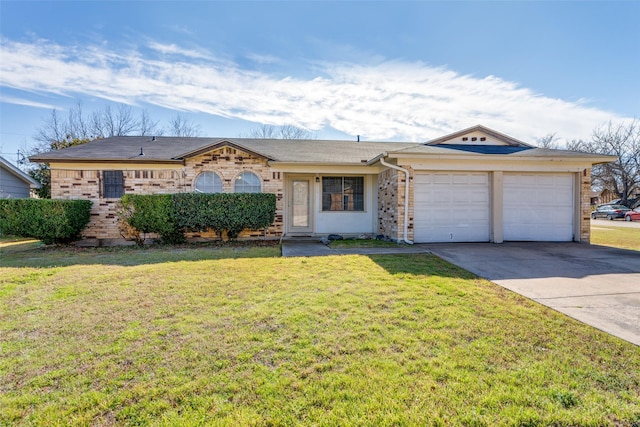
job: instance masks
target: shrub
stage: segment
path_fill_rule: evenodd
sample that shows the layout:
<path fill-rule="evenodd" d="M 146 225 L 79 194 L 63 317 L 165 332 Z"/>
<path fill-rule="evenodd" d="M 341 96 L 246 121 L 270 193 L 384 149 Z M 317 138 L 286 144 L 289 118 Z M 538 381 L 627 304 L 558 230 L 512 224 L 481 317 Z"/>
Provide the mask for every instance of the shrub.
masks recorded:
<path fill-rule="evenodd" d="M 88 200 L 62 200 L 40 199 L 2 199 L 0 203 L 0 232 L 5 234 L 18 236 L 35 238 L 41 240 L 46 244 L 59 243 L 67 243 L 77 239 L 90 220 L 90 213 L 92 202 Z"/>
<path fill-rule="evenodd" d="M 179 235 L 183 237 L 183 231 L 198 232 L 212 230 L 221 237 L 225 234 L 234 240 L 243 229 L 258 230 L 268 227 L 274 220 L 275 216 L 276 199 L 275 194 L 263 193 L 221 193 L 213 194 L 191 193 L 183 193 L 171 195 L 126 195 L 122 197 L 124 210 L 123 220 L 137 230 L 147 233 L 160 233 L 164 241 L 169 242 L 166 236 L 174 238 Z"/>
<path fill-rule="evenodd" d="M 156 233 L 160 235 L 160 242 L 171 244 L 180 243 L 185 241 L 183 230 L 178 226 L 173 205 L 172 195 L 133 195 L 129 194 L 122 197 L 122 201 L 123 209 L 120 215 L 122 220 L 139 232 L 146 233 Z M 145 240 L 138 236 L 135 240 L 140 246 Z"/>
<path fill-rule="evenodd" d="M 174 201 L 177 217 L 180 225 L 189 231 L 205 231 L 211 229 L 222 237 L 224 231 L 230 239 L 236 238 L 243 229 L 257 230 L 266 228 L 274 221 L 275 215 L 276 199 L 275 194 L 267 193 L 224 193 L 208 194 L 186 193 L 174 195 Z"/>

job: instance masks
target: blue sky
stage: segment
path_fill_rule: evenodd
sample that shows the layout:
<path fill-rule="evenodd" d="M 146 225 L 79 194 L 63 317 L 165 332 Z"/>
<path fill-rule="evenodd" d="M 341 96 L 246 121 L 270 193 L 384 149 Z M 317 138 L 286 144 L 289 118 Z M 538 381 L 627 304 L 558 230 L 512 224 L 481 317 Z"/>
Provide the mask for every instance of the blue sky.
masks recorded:
<path fill-rule="evenodd" d="M 137 111 L 144 109 L 163 126 L 178 112 L 201 127 L 202 135 L 238 137 L 263 124 L 303 126 L 319 139 L 354 138 L 360 134 L 364 140 L 426 141 L 479 123 L 528 142 L 553 132 L 562 139 L 589 138 L 593 128 L 609 120 L 626 120 L 640 116 L 640 1 L 437 2 L 298 1 L 293 2 L 45 1 L 0 1 L 0 6 L 0 153 L 12 161 L 17 150 L 34 143 L 33 134 L 54 107 L 64 115 L 79 98 L 88 112 L 111 103 L 127 103 Z"/>

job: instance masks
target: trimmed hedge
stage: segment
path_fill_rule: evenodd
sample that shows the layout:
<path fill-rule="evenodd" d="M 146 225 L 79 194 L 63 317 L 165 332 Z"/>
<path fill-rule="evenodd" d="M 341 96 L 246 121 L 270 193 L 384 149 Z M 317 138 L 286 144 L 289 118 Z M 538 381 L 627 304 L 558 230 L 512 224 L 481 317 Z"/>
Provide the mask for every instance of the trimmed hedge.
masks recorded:
<path fill-rule="evenodd" d="M 40 199 L 1 199 L 0 204 L 0 232 L 9 235 L 35 238 L 41 240 L 46 244 L 59 243 L 67 243 L 77 239 L 82 231 L 89 222 L 92 202 L 88 200 L 62 200 Z"/>
<path fill-rule="evenodd" d="M 160 235 L 160 240 L 164 243 L 172 244 L 181 243 L 185 241 L 184 233 L 178 225 L 175 215 L 175 210 L 173 206 L 173 202 L 172 195 L 168 194 L 148 195 L 130 195 L 124 195 L 121 199 L 123 207 L 122 218 L 127 223 L 136 230 L 142 233 L 156 233 Z M 140 245 L 143 240 L 137 241 Z"/>
<path fill-rule="evenodd" d="M 123 220 L 135 229 L 144 233 L 159 233 L 163 242 L 172 243 L 180 235 L 184 240 L 184 232 L 198 232 L 214 230 L 221 238 L 225 232 L 228 238 L 234 239 L 245 229 L 254 230 L 265 229 L 275 220 L 276 194 L 264 193 L 217 193 L 213 194 L 191 193 L 181 193 L 170 195 L 126 195 L 122 198 L 124 210 Z"/>

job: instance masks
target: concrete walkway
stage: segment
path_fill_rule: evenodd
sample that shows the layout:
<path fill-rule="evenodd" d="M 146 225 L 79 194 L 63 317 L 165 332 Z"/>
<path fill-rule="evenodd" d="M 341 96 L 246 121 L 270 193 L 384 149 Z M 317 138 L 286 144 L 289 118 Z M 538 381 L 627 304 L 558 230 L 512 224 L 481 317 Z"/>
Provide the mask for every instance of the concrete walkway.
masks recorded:
<path fill-rule="evenodd" d="M 453 243 L 374 248 L 333 249 L 317 241 L 284 241 L 282 247 L 282 256 L 310 256 L 364 254 L 432 253 L 479 276 L 601 330 L 640 346 L 640 252 L 576 243 L 511 242 L 502 244 L 480 243 Z"/>

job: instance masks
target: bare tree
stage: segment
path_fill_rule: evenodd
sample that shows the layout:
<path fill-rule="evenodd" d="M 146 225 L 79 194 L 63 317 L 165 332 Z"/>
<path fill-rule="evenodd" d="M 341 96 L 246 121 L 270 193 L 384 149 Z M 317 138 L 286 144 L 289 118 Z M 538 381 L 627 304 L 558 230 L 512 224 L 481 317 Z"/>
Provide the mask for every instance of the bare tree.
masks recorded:
<path fill-rule="evenodd" d="M 185 137 L 195 137 L 201 135 L 201 130 L 200 126 L 188 120 L 183 116 L 181 114 L 177 114 L 171 121 L 169 127 L 169 132 L 172 136 Z"/>
<path fill-rule="evenodd" d="M 88 117 L 84 114 L 82 102 L 79 99 L 74 106 L 69 111 L 67 118 L 63 119 L 60 115 L 57 110 L 53 109 L 49 117 L 44 120 L 44 124 L 37 130 L 33 138 L 41 144 L 35 149 L 40 151 L 52 149 L 56 146 L 59 148 L 66 146 L 65 141 L 81 141 L 95 139 L 91 132 L 92 123 Z"/>
<path fill-rule="evenodd" d="M 63 139 L 67 136 L 65 126 L 56 109 L 53 109 L 49 117 L 44 119 L 44 122 L 42 126 L 36 130 L 36 134 L 34 135 L 34 139 L 39 142 L 41 146 L 46 147 L 46 149 L 50 149 L 50 145 L 52 141 L 59 141 Z"/>
<path fill-rule="evenodd" d="M 637 118 L 630 121 L 616 123 L 610 122 L 594 129 L 591 141 L 581 141 L 579 145 L 580 150 L 593 153 L 617 156 L 617 160 L 613 162 L 594 166 L 592 170 L 592 183 L 598 187 L 611 189 L 621 196 L 621 203 L 625 204 L 640 188 L 640 122 Z"/>
<path fill-rule="evenodd" d="M 160 136 L 163 134 L 163 130 L 158 127 L 158 121 L 153 121 L 149 115 L 146 109 L 145 109 L 140 112 L 139 127 L 139 136 L 146 136 L 150 135 L 155 136 Z"/>
<path fill-rule="evenodd" d="M 44 120 L 43 125 L 37 129 L 34 138 L 39 144 L 26 150 L 30 154 L 51 150 L 56 150 L 86 143 L 92 140 L 112 136 L 123 136 L 136 134 L 147 135 L 151 133 L 158 135 L 163 131 L 157 128 L 157 121 L 153 121 L 144 109 L 139 120 L 135 120 L 131 106 L 121 104 L 114 110 L 109 104 L 89 116 L 85 114 L 82 103 L 79 99 L 70 110 L 66 119 L 61 116 L 56 109 L 52 110 L 50 116 Z M 50 197 L 50 171 L 46 164 L 31 165 L 30 175 L 43 185 L 39 192 L 41 197 Z M 182 130 L 186 129 L 187 122 L 183 121 Z M 190 126 L 195 129 L 195 124 Z"/>
<path fill-rule="evenodd" d="M 312 139 L 310 132 L 302 128 L 296 126 L 290 125 L 280 125 L 280 135 L 282 139 Z"/>
<path fill-rule="evenodd" d="M 125 136 L 133 134 L 140 126 L 139 122 L 134 118 L 131 107 L 124 104 L 120 104 L 115 112 L 108 104 L 99 111 L 94 114 L 94 126 L 95 136 L 100 137 Z"/>
<path fill-rule="evenodd" d="M 92 139 L 94 135 L 91 135 L 90 125 L 84 111 L 84 106 L 81 100 L 77 99 L 74 107 L 69 110 L 68 119 L 66 123 L 68 139 L 78 139 L 76 140 Z"/>
<path fill-rule="evenodd" d="M 82 142 L 87 142 L 94 139 L 116 136 L 123 136 L 135 134 L 141 126 L 139 121 L 134 118 L 132 107 L 121 103 L 115 110 L 109 104 L 89 116 L 84 112 L 82 101 L 78 100 L 74 106 L 70 109 L 67 118 L 63 119 L 58 112 L 54 109 L 41 127 L 37 129 L 34 138 L 43 145 L 39 149 L 57 149 L 69 146 L 71 141 Z M 152 123 L 147 115 L 146 121 Z"/>
<path fill-rule="evenodd" d="M 249 138 L 268 139 L 277 139 L 277 131 L 275 126 L 262 124 L 261 126 L 250 131 L 248 136 Z"/>
<path fill-rule="evenodd" d="M 259 127 L 249 132 L 249 138 L 272 139 L 314 139 L 310 133 L 310 132 L 302 128 L 292 125 L 286 125 L 276 126 L 263 124 Z"/>
<path fill-rule="evenodd" d="M 567 150 L 576 151 L 584 151 L 585 142 L 581 139 L 575 140 L 577 139 L 572 139 L 571 141 L 567 141 L 565 145 L 565 149 Z"/>
<path fill-rule="evenodd" d="M 543 148 L 555 149 L 559 148 L 558 139 L 555 132 L 551 133 L 539 138 L 536 138 L 536 142 L 538 147 Z"/>

